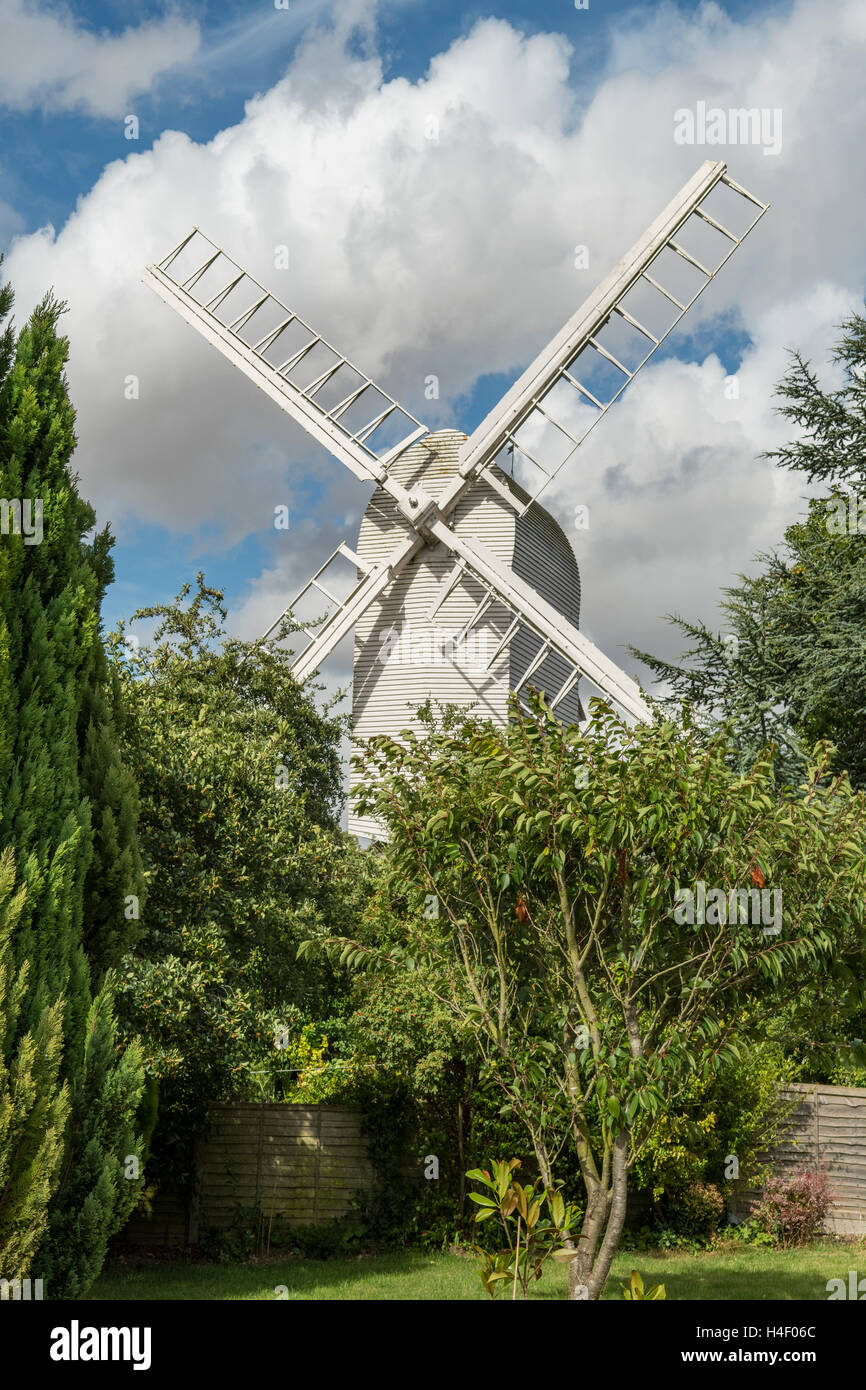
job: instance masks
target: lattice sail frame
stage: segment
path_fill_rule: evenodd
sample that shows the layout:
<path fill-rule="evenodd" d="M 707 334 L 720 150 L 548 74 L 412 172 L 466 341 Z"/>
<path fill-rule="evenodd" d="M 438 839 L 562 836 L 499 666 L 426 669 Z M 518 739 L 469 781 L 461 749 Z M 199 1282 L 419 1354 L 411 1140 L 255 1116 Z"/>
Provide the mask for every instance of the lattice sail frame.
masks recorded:
<path fill-rule="evenodd" d="M 362 480 L 383 481 L 389 463 L 429 430 L 230 257 L 196 227 L 161 262 L 146 269 L 143 280 L 249 376 Z"/>
<path fill-rule="evenodd" d="M 572 458 L 578 447 L 668 336 L 760 220 L 769 207 L 730 178 L 723 162 L 707 161 L 551 341 L 473 433 L 461 452 L 460 473 L 467 477 L 485 476 L 520 514 L 528 509 Z M 527 502 L 518 501 L 490 471 L 490 464 L 511 452 L 541 476 L 534 490 L 525 474 L 520 480 L 530 495 Z M 749 207 L 751 219 L 736 232 L 705 208 L 706 203 L 720 187 Z M 673 306 L 673 315 L 655 331 L 624 303 L 648 286 L 659 307 L 665 302 Z M 682 241 L 696 233 L 696 224 L 705 237 L 714 238 L 720 254 L 710 266 Z M 632 363 L 621 360 L 627 354 L 600 339 L 615 317 L 622 337 L 631 335 Z M 681 299 L 675 275 L 688 266 L 693 281 Z M 611 387 L 604 396 L 592 389 L 592 376 L 607 377 Z M 541 458 L 539 442 L 548 453 Z"/>

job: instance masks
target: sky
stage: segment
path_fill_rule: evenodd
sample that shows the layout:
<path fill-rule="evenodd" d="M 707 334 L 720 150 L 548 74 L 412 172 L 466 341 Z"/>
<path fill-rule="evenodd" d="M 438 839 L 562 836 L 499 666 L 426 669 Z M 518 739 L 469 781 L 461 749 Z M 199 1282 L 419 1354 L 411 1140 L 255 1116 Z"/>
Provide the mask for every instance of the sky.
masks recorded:
<path fill-rule="evenodd" d="M 627 643 L 671 657 L 681 642 L 663 616 L 673 611 L 717 625 L 720 592 L 803 511 L 805 484 L 761 456 L 791 435 L 773 393 L 794 348 L 811 360 L 824 383 L 836 384 L 831 355 L 841 321 L 863 306 L 866 260 L 863 215 L 866 192 L 866 6 L 862 0 L 629 4 L 611 0 L 429 5 L 412 0 L 257 0 L 241 4 L 0 1 L 0 241 L 20 323 L 49 288 L 68 302 L 69 382 L 78 417 L 80 489 L 116 534 L 116 579 L 103 608 L 107 624 L 174 595 L 200 569 L 225 592 L 233 631 L 256 637 L 343 539 L 352 545 L 370 492 L 155 297 L 139 278 L 196 224 L 425 423 L 470 431 L 705 159 L 725 159 L 732 177 L 772 207 L 543 498 L 573 542 L 583 578 L 582 628 L 614 661 L 647 678 L 626 653 Z M 681 143 L 675 113 L 696 110 L 759 108 L 775 134 L 753 142 Z M 350 655 L 340 652 L 326 678 L 329 688 L 348 680 Z M 289 507 L 289 529 L 274 530 L 274 507 Z M 424 397 L 429 375 L 439 377 L 439 400 Z M 576 507 L 588 507 L 589 529 L 575 529 Z"/>

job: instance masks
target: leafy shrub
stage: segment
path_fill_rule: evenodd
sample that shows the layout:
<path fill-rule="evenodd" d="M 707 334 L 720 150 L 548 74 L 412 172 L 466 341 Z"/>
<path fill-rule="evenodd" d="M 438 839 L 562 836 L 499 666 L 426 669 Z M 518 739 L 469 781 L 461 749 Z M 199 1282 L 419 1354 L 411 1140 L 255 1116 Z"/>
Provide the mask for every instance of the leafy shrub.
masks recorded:
<path fill-rule="evenodd" d="M 862 1052 L 863 1045 L 861 1043 L 857 1051 L 853 1048 L 845 1049 L 843 1056 L 837 1059 L 831 1070 L 828 1078 L 831 1084 L 852 1087 L 866 1087 L 866 1066 L 858 1064 L 856 1059 Z"/>
<path fill-rule="evenodd" d="M 760 1228 L 772 1237 L 775 1244 L 783 1248 L 805 1244 L 816 1239 L 822 1232 L 824 1223 L 832 1198 L 825 1165 L 816 1170 L 802 1169 L 788 1176 L 771 1178 L 766 1183 L 761 1201 L 752 1211 L 752 1218 Z"/>
<path fill-rule="evenodd" d="M 200 1248 L 206 1257 L 222 1263 L 231 1263 L 248 1260 L 255 1256 L 266 1256 L 277 1250 L 311 1260 L 326 1260 L 365 1248 L 366 1227 L 352 1216 L 337 1218 L 325 1224 L 305 1224 L 292 1226 L 279 1215 L 270 1216 L 256 1207 L 244 1208 L 239 1207 L 233 1225 L 221 1228 L 207 1228 L 200 1234 Z"/>
<path fill-rule="evenodd" d="M 709 1244 L 711 1249 L 720 1250 L 730 1246 L 746 1245 L 758 1248 L 765 1247 L 772 1247 L 774 1243 L 773 1236 L 761 1228 L 755 1220 L 749 1220 L 727 1226 L 714 1234 Z"/>
<path fill-rule="evenodd" d="M 325 1260 L 342 1256 L 359 1249 L 363 1245 L 364 1227 L 342 1219 L 336 1219 L 328 1224 L 309 1224 L 287 1228 L 280 1227 L 275 1238 L 271 1242 L 272 1246 L 289 1249 L 293 1253 L 310 1260 Z"/>
<path fill-rule="evenodd" d="M 633 1183 L 637 1189 L 651 1193 L 658 1221 L 682 1233 L 705 1236 L 717 1222 L 703 1221 L 698 1210 L 694 1210 L 698 1189 L 705 1184 L 725 1183 L 729 1155 L 738 1158 L 740 1180 L 750 1186 L 759 1186 L 767 1175 L 762 1155 L 784 1128 L 794 1104 L 782 1094 L 796 1075 L 796 1069 L 777 1042 L 749 1042 L 712 1077 L 694 1077 L 675 1107 L 662 1117 L 634 1167 Z M 737 1017 L 737 1031 L 748 1040 L 754 1019 L 743 1009 Z"/>
<path fill-rule="evenodd" d="M 251 1225 L 246 1227 L 236 1226 L 223 1229 L 208 1227 L 201 1230 L 199 1236 L 199 1246 L 205 1258 L 222 1263 L 234 1263 L 248 1260 L 255 1254 L 257 1243 L 257 1232 L 255 1227 Z"/>
<path fill-rule="evenodd" d="M 669 1204 L 669 1222 L 674 1230 L 684 1235 L 699 1239 L 705 1239 L 717 1228 L 723 1219 L 726 1207 L 725 1198 L 720 1188 L 715 1184 L 698 1180 L 683 1187 L 672 1198 Z"/>
<path fill-rule="evenodd" d="M 487 1191 L 470 1193 L 470 1198 L 479 1208 L 474 1217 L 478 1225 L 498 1215 L 508 1245 L 491 1252 L 480 1245 L 475 1246 L 479 1275 L 485 1291 L 492 1300 L 496 1297 L 502 1282 L 511 1287 L 513 1300 L 519 1283 L 523 1299 L 527 1298 L 530 1281 L 541 1279 L 545 1261 L 549 1258 L 573 1260 L 575 1251 L 564 1244 L 577 1218 L 577 1208 L 565 1202 L 561 1192 L 543 1186 L 540 1180 L 523 1186 L 512 1178 L 514 1170 L 522 1165 L 517 1158 L 490 1162 L 487 1169 L 469 1169 L 466 1176 L 480 1183 Z"/>
<path fill-rule="evenodd" d="M 659 1249 L 669 1251 L 675 1250 L 692 1254 L 697 1253 L 701 1248 L 701 1242 L 692 1236 L 686 1235 L 669 1226 L 664 1225 L 656 1228 L 647 1249 Z"/>

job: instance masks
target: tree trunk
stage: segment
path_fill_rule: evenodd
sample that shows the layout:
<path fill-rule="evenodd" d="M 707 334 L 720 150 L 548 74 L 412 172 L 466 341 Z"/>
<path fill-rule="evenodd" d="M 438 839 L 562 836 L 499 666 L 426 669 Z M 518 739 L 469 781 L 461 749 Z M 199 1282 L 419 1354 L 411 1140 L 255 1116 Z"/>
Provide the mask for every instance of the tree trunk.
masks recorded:
<path fill-rule="evenodd" d="M 569 1300 L 588 1299 L 590 1282 L 598 1247 L 606 1225 L 610 1197 L 599 1182 L 589 1195 L 587 1208 L 577 1242 L 565 1242 L 576 1248 L 576 1258 L 569 1262 Z"/>
<path fill-rule="evenodd" d="M 603 1240 L 589 1280 L 589 1299 L 594 1300 L 600 1299 L 621 1238 L 626 1215 L 628 1170 L 627 1166 L 628 1136 L 625 1131 L 621 1131 L 615 1143 L 612 1166 L 609 1212 Z"/>
<path fill-rule="evenodd" d="M 612 1163 L 610 1187 L 606 1190 L 599 1184 L 589 1198 L 579 1240 L 566 1242 L 567 1246 L 576 1246 L 576 1256 L 569 1264 L 569 1300 L 597 1301 L 601 1296 L 621 1237 L 626 1215 L 628 1134 L 622 1130 L 615 1141 Z"/>

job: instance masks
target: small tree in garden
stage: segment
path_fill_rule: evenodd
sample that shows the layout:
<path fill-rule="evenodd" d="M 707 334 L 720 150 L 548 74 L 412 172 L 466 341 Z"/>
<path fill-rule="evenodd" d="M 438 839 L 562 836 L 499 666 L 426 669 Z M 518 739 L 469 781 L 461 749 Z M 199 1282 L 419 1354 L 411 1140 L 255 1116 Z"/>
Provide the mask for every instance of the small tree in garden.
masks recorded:
<path fill-rule="evenodd" d="M 122 692 L 129 760 L 140 787 L 139 839 L 148 871 L 148 893 L 137 950 L 124 969 L 123 1020 L 127 1030 L 143 1040 L 148 1071 L 159 1082 L 159 1115 L 148 1172 L 159 1183 L 185 1188 L 192 1180 L 194 1143 L 213 1104 L 230 1099 L 261 1099 L 282 1082 L 290 1090 L 309 1048 L 304 1025 L 338 1010 L 342 982 L 327 963 L 304 968 L 296 963 L 297 944 L 315 923 L 353 923 L 355 899 L 365 897 L 367 866 L 357 846 L 339 828 L 341 722 L 321 714 L 290 673 L 291 654 L 278 647 L 238 641 L 226 634 L 222 594 L 206 585 L 201 573 L 191 594 L 188 584 L 174 602 L 141 610 L 134 618 L 157 620 L 152 642 L 127 649 L 120 630 L 111 637 L 112 668 Z"/>
<path fill-rule="evenodd" d="M 362 809 L 387 825 L 390 861 L 412 904 L 404 940 L 385 953 L 342 938 L 329 943 L 355 965 L 375 957 L 402 972 L 423 964 L 425 987 L 438 992 L 473 1038 L 489 1079 L 500 1089 L 504 1107 L 522 1121 L 546 1188 L 567 1145 L 577 1153 L 586 1203 L 570 1263 L 570 1296 L 599 1299 L 624 1227 L 627 1178 L 663 1114 L 677 1105 L 695 1075 L 709 1078 L 739 1047 L 731 1019 L 748 1003 L 753 1017 L 814 981 L 836 958 L 859 948 L 863 918 L 865 805 L 843 777 L 828 777 L 829 748 L 818 747 L 804 787 L 789 795 L 775 790 L 769 755 L 742 775 L 730 770 L 723 738 L 706 743 L 668 722 L 630 729 L 599 701 L 585 730 L 563 728 L 539 701 L 530 716 L 518 708 L 505 730 L 453 714 L 422 737 L 374 739 L 364 758 L 369 778 Z M 438 913 L 422 912 L 432 896 Z"/>

